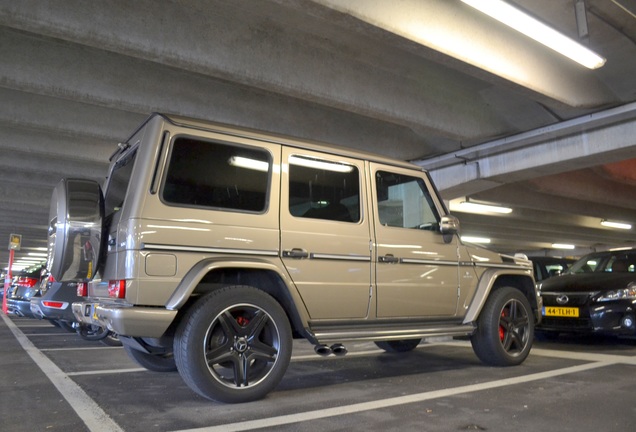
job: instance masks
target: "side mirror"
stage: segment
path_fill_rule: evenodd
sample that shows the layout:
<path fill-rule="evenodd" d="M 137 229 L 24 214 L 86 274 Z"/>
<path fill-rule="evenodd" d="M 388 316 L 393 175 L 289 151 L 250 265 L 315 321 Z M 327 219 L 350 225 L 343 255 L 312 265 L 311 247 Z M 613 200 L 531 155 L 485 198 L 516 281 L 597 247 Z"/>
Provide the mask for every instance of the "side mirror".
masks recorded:
<path fill-rule="evenodd" d="M 450 215 L 445 215 L 441 217 L 439 228 L 440 232 L 443 236 L 445 243 L 450 243 L 452 240 L 454 235 L 459 233 L 460 228 L 460 224 L 458 219 L 454 216 Z"/>

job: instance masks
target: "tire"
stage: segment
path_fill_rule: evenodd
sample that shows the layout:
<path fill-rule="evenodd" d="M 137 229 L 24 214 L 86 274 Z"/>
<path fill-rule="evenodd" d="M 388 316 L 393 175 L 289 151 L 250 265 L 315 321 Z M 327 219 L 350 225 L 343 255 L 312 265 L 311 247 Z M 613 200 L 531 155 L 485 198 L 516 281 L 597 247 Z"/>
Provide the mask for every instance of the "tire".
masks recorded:
<path fill-rule="evenodd" d="M 100 255 L 103 248 L 102 244 L 103 236 L 104 202 L 102 192 L 98 183 L 90 180 L 70 179 L 62 179 L 53 190 L 49 214 L 48 239 L 49 248 L 48 253 L 48 267 L 50 272 L 58 282 L 69 281 L 83 281 L 92 279 L 98 268 Z"/>
<path fill-rule="evenodd" d="M 76 333 L 77 329 L 69 322 L 64 320 L 52 320 L 54 321 L 56 325 L 70 333 Z"/>
<path fill-rule="evenodd" d="M 101 343 L 105 345 L 114 347 L 118 347 L 123 345 L 119 338 L 118 334 L 109 331 L 109 332 L 106 337 L 100 340 Z"/>
<path fill-rule="evenodd" d="M 422 339 L 407 339 L 405 340 L 379 341 L 374 342 L 379 348 L 384 350 L 387 352 L 392 352 L 397 353 L 408 352 L 414 350 L 418 346 Z"/>
<path fill-rule="evenodd" d="M 102 340 L 108 336 L 109 330 L 100 326 L 96 325 L 92 325 L 84 324 L 80 323 L 77 332 L 80 337 L 81 338 L 88 341 L 98 341 Z"/>
<path fill-rule="evenodd" d="M 198 300 L 183 318 L 176 331 L 174 349 L 177 367 L 183 379 L 190 388 L 205 398 L 228 403 L 240 403 L 261 399 L 276 387 L 282 378 L 290 361 L 292 348 L 292 334 L 288 318 L 279 303 L 263 291 L 248 286 L 230 286 L 213 292 Z"/>
<path fill-rule="evenodd" d="M 156 372 L 173 372 L 177 371 L 177 368 L 174 357 L 172 353 L 158 355 L 146 353 L 124 344 L 123 347 L 129 356 L 134 362 L 148 370 Z"/>
<path fill-rule="evenodd" d="M 471 344 L 476 355 L 483 363 L 494 366 L 511 366 L 521 364 L 527 357 L 530 351 L 534 337 L 534 319 L 529 301 L 519 290 L 509 287 L 503 287 L 492 292 L 484 305 L 477 323 L 477 329 L 471 338 Z"/>

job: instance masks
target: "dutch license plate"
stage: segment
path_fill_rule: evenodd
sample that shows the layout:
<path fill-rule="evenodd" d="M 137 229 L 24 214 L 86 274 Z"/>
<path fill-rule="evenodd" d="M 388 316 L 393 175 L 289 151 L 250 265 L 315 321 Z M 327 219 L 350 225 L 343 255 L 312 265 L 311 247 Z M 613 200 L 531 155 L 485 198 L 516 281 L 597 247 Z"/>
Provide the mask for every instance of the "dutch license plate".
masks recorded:
<path fill-rule="evenodd" d="M 543 307 L 543 316 L 565 317 L 568 318 L 575 318 L 579 317 L 579 308 L 571 307 Z"/>

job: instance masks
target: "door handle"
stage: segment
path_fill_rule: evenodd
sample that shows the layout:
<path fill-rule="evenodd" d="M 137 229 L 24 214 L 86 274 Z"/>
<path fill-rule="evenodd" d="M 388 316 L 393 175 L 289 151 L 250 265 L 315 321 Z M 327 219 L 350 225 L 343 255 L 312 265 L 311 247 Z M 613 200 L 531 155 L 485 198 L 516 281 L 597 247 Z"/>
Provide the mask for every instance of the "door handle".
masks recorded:
<path fill-rule="evenodd" d="M 294 248 L 290 250 L 285 250 L 282 252 L 282 256 L 288 258 L 295 258 L 300 259 L 309 257 L 309 253 L 303 249 L 299 248 Z"/>
<path fill-rule="evenodd" d="M 386 263 L 397 263 L 399 262 L 399 258 L 394 256 L 390 254 L 386 254 L 388 255 L 380 256 L 378 259 L 379 262 Z"/>

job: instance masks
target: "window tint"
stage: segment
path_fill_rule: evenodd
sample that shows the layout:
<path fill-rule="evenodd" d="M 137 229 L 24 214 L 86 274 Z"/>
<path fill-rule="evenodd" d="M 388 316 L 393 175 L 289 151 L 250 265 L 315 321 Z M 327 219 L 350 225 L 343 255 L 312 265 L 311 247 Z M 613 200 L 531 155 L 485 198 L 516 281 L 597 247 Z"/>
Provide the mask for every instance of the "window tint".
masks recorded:
<path fill-rule="evenodd" d="M 271 166 L 269 154 L 264 150 L 234 146 L 215 142 L 185 138 L 178 138 L 173 142 L 167 173 L 162 192 L 162 197 L 165 202 L 174 204 L 226 209 L 230 210 L 262 212 L 266 207 L 269 178 L 269 171 Z"/>
<path fill-rule="evenodd" d="M 439 225 L 439 217 L 433 201 L 422 178 L 381 171 L 377 171 L 376 176 L 376 188 L 378 211 L 380 223 L 385 226 L 437 230 Z"/>
<path fill-rule="evenodd" d="M 299 156 L 290 156 L 289 175 L 290 182 L 289 211 L 293 216 L 345 222 L 360 222 L 360 191 L 359 172 L 356 166 Z"/>

